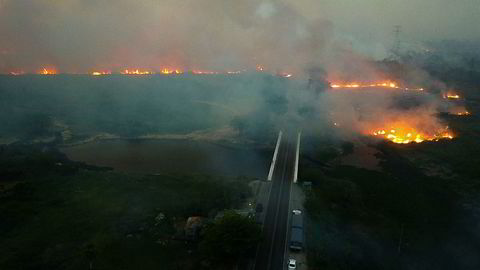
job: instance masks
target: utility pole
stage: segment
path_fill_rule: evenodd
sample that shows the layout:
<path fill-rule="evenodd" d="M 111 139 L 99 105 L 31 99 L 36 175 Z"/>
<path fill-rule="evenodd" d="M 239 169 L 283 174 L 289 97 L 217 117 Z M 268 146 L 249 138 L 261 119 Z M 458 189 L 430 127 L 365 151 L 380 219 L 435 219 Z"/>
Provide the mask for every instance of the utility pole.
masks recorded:
<path fill-rule="evenodd" d="M 402 30 L 402 29 L 401 25 L 396 25 L 395 24 L 393 33 L 394 35 L 394 39 L 392 48 L 391 52 L 393 60 L 394 59 L 399 57 L 400 49 L 400 37 Z"/>

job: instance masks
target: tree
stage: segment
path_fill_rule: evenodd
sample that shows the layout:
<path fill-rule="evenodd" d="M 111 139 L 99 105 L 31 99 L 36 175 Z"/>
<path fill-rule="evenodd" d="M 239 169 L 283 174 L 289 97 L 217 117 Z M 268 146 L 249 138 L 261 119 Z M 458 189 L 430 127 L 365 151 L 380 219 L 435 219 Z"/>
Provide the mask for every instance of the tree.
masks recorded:
<path fill-rule="evenodd" d="M 227 211 L 223 217 L 208 227 L 206 228 L 202 242 L 200 247 L 205 256 L 211 263 L 218 264 L 224 264 L 232 265 L 238 262 L 242 258 L 248 257 L 249 255 L 254 254 L 257 245 L 261 239 L 261 230 L 254 220 L 250 218 L 242 216 L 232 211 Z"/>

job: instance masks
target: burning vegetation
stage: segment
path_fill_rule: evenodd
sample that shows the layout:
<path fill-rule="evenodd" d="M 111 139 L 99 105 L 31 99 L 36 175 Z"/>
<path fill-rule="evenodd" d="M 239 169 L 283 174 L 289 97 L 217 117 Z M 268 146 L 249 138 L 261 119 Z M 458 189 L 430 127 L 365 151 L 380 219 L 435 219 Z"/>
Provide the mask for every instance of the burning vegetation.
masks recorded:
<path fill-rule="evenodd" d="M 102 76 L 115 74 L 128 75 L 153 75 L 157 74 L 164 75 L 181 75 L 186 73 L 196 75 L 235 75 L 244 73 L 248 71 L 248 69 L 234 70 L 227 70 L 219 71 L 203 69 L 197 69 L 187 70 L 180 68 L 163 67 L 157 70 L 145 68 L 125 69 L 119 72 L 118 71 L 104 70 L 103 71 L 97 70 L 91 71 L 84 73 L 64 73 L 67 74 L 84 74 L 94 76 Z M 53 68 L 44 68 L 36 72 L 36 74 L 47 75 L 51 75 L 58 74 L 57 70 Z M 293 76 L 291 73 L 283 72 L 279 72 L 270 74 L 285 78 L 290 78 Z M 21 71 L 12 70 L 5 74 L 15 76 L 28 74 L 27 72 Z M 258 72 L 266 72 L 265 68 L 259 66 L 250 70 Z"/>
<path fill-rule="evenodd" d="M 137 69 L 133 70 L 125 69 L 125 70 L 121 72 L 121 74 L 126 75 L 149 75 L 153 74 L 153 72 L 146 70 L 141 70 Z"/>
<path fill-rule="evenodd" d="M 463 116 L 467 116 L 472 114 L 463 106 L 455 106 L 457 107 L 450 108 L 448 112 L 448 113 L 452 115 Z"/>
<path fill-rule="evenodd" d="M 182 74 L 184 73 L 183 70 L 177 69 L 164 68 L 161 70 L 161 74 L 167 75 L 174 74 Z"/>
<path fill-rule="evenodd" d="M 94 76 L 110 75 L 113 74 L 109 71 L 95 71 L 90 74 Z"/>
<path fill-rule="evenodd" d="M 461 98 L 459 94 L 455 92 L 451 91 L 449 91 L 445 93 L 444 92 L 443 97 L 444 99 L 453 100 L 457 100 Z"/>
<path fill-rule="evenodd" d="M 38 72 L 38 74 L 43 75 L 55 75 L 59 73 L 55 70 L 57 69 L 49 68 L 44 68 Z"/>
<path fill-rule="evenodd" d="M 409 91 L 424 91 L 424 88 L 413 88 L 403 87 L 399 86 L 399 84 L 393 81 L 381 81 L 381 82 L 359 83 L 355 82 L 343 83 L 331 83 L 331 88 L 336 89 L 359 89 L 376 88 L 397 89 Z"/>
<path fill-rule="evenodd" d="M 444 139 L 452 139 L 454 138 L 453 134 L 449 131 L 448 127 L 442 130 L 431 131 L 427 132 L 422 132 L 415 129 L 411 127 L 407 124 L 393 124 L 387 129 L 377 129 L 371 132 L 371 135 L 388 140 L 394 143 L 401 144 L 417 143 L 421 143 L 425 141 L 438 141 Z"/>

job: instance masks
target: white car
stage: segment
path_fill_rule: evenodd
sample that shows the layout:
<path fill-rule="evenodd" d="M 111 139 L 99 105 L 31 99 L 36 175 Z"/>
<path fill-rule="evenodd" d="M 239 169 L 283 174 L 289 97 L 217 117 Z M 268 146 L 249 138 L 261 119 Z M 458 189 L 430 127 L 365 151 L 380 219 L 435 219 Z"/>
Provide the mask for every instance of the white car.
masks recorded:
<path fill-rule="evenodd" d="M 303 212 L 302 211 L 298 209 L 296 209 L 292 210 L 293 214 L 295 215 L 299 215 Z"/>
<path fill-rule="evenodd" d="M 296 268 L 296 260 L 294 259 L 289 259 L 288 264 L 288 270 L 295 270 Z"/>

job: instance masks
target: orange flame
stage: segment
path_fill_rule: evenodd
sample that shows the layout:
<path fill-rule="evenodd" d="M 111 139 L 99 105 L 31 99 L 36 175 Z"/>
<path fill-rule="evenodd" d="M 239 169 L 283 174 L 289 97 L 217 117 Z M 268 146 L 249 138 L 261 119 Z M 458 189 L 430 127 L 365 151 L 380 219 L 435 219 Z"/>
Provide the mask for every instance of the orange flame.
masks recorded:
<path fill-rule="evenodd" d="M 94 76 L 110 75 L 111 75 L 111 72 L 109 71 L 95 71 L 90 74 Z"/>
<path fill-rule="evenodd" d="M 382 88 L 397 89 L 409 91 L 424 91 L 424 88 L 414 88 L 400 87 L 398 83 L 391 81 L 381 81 L 383 82 L 362 83 L 350 82 L 352 83 L 331 83 L 331 87 L 335 89 L 350 89 L 355 88 L 353 89 L 360 88 Z"/>
<path fill-rule="evenodd" d="M 454 99 L 452 100 L 460 99 L 460 96 L 456 93 L 452 91 L 448 91 L 448 92 L 443 94 L 443 98 L 446 99 Z"/>
<path fill-rule="evenodd" d="M 174 74 L 182 74 L 184 73 L 183 70 L 177 69 L 164 68 L 159 71 L 163 74 L 167 75 Z"/>
<path fill-rule="evenodd" d="M 452 139 L 454 138 L 453 134 L 449 131 L 447 126 L 445 129 L 434 131 L 436 132 L 430 133 L 417 131 L 415 128 L 400 124 L 395 124 L 389 129 L 377 129 L 368 133 L 372 135 L 398 144 L 420 143 L 426 141 L 438 141 L 444 139 Z"/>
<path fill-rule="evenodd" d="M 126 75 L 149 75 L 154 74 L 151 71 L 143 70 L 136 69 L 134 70 L 125 69 L 125 70 L 121 72 L 121 74 Z"/>
<path fill-rule="evenodd" d="M 52 68 L 52 69 L 43 68 L 42 70 L 38 72 L 38 74 L 45 75 L 56 75 L 57 73 L 57 71 L 56 70 Z"/>

